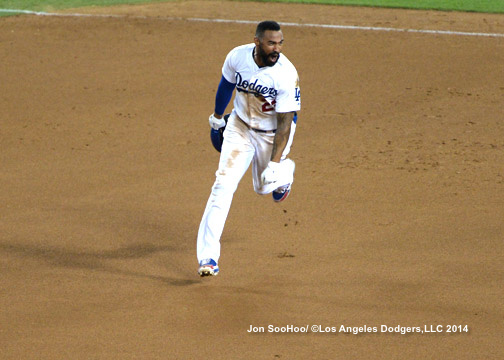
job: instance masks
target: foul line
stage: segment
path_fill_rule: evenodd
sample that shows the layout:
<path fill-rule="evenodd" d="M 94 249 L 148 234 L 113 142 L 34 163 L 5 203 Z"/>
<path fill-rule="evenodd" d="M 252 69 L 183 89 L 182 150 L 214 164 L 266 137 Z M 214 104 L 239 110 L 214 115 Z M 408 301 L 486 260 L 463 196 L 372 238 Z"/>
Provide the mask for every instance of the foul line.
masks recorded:
<path fill-rule="evenodd" d="M 282 26 L 305 27 L 348 30 L 371 31 L 395 32 L 431 34 L 446 35 L 465 36 L 488 37 L 504 37 L 504 33 L 492 33 L 470 32 L 442 30 L 426 30 L 418 29 L 396 28 L 363 26 L 341 25 L 303 23 L 279 22 Z M 226 23 L 245 24 L 256 24 L 258 21 L 219 19 L 194 18 L 143 16 L 117 15 L 111 14 L 91 14 L 69 13 L 55 13 L 41 12 L 26 10 L 4 9 L 0 9 L 1 12 L 36 15 L 41 16 L 66 17 L 92 17 L 115 18 L 144 19 L 169 20 L 182 20 L 196 22 Z"/>
<path fill-rule="evenodd" d="M 341 25 L 321 24 L 301 23 L 279 22 L 279 24 L 284 26 L 307 27 L 311 27 L 335 29 L 353 30 L 374 31 L 397 32 L 423 33 L 428 34 L 456 35 L 463 36 L 499 37 L 504 37 L 504 34 L 498 33 L 489 33 L 467 32 L 456 31 L 436 30 L 407 29 L 403 28 L 393 28 L 379 27 L 361 26 Z M 238 20 L 216 19 L 190 18 L 185 20 L 192 21 L 225 23 L 235 23 L 256 24 L 256 21 Z"/>

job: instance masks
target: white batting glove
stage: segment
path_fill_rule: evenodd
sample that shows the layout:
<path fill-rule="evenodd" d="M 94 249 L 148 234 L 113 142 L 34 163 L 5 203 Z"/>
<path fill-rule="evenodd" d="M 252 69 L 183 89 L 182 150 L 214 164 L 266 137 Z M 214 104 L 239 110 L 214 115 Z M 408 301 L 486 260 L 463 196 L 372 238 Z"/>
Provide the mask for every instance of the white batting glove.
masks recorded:
<path fill-rule="evenodd" d="M 210 127 L 216 130 L 217 130 L 227 125 L 225 121 L 224 118 L 219 119 L 215 117 L 213 113 L 212 113 L 209 118 L 209 121 Z"/>
<path fill-rule="evenodd" d="M 280 163 L 269 161 L 268 165 L 261 175 L 261 180 L 264 186 L 265 185 L 266 185 L 274 183 L 278 181 L 280 174 Z"/>

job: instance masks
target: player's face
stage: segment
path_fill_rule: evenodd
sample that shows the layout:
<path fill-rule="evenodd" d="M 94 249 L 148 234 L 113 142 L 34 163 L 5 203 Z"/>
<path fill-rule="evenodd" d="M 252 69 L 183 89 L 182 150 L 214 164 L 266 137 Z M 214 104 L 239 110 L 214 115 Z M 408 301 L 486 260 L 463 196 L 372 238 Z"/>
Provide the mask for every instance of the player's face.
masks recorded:
<path fill-rule="evenodd" d="M 255 37 L 256 51 L 259 65 L 264 66 L 271 66 L 275 65 L 279 58 L 282 51 L 283 41 L 283 35 L 281 31 L 266 30 L 262 39 Z"/>

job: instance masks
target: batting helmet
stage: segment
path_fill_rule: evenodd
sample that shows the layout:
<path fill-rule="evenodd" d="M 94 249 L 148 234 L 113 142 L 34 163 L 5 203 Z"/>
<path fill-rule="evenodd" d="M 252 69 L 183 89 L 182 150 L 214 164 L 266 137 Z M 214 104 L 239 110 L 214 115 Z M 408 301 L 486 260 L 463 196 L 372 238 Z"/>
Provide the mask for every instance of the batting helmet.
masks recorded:
<path fill-rule="evenodd" d="M 211 140 L 212 144 L 217 151 L 221 153 L 222 142 L 223 144 L 225 126 L 217 130 L 211 128 L 210 135 Z M 223 117 L 226 123 L 227 124 L 230 114 L 227 114 Z"/>

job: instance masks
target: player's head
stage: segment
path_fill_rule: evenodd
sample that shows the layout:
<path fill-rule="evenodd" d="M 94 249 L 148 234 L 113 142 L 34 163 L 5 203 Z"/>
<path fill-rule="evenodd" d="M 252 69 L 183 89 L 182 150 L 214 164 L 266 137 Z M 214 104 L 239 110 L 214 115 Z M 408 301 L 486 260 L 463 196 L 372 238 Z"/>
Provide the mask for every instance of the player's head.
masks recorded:
<path fill-rule="evenodd" d="M 263 21 L 257 25 L 256 32 L 255 36 L 259 39 L 263 38 L 266 31 L 281 31 L 280 25 L 277 22 L 273 21 Z"/>
<path fill-rule="evenodd" d="M 279 58 L 282 50 L 283 40 L 283 35 L 279 24 L 274 21 L 263 21 L 257 25 L 254 41 L 256 46 L 255 59 L 259 66 L 271 66 L 275 65 Z"/>

